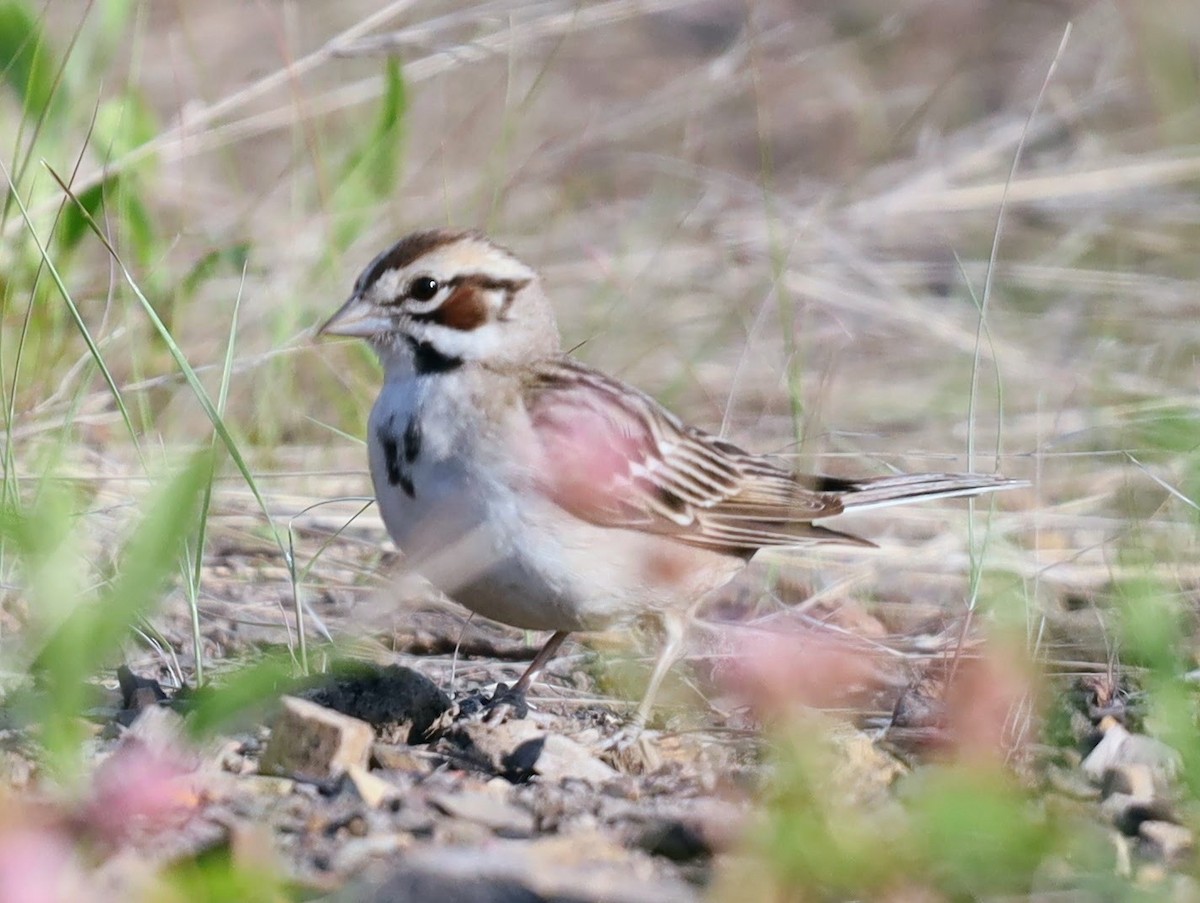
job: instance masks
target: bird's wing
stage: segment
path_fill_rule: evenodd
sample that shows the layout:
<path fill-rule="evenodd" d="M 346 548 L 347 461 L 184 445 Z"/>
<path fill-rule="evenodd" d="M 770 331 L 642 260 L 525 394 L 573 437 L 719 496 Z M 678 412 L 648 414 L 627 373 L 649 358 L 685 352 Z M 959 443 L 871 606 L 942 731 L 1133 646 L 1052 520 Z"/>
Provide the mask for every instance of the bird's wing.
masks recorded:
<path fill-rule="evenodd" d="M 812 521 L 838 514 L 844 509 L 838 493 L 809 488 L 787 471 L 726 441 L 686 425 L 650 397 L 633 388 L 568 358 L 541 361 L 523 388 L 525 403 L 541 449 L 538 478 L 539 488 L 563 508 L 592 523 L 670 536 L 682 542 L 748 557 L 761 547 L 837 542 L 862 544 L 866 541 L 813 525 Z"/>

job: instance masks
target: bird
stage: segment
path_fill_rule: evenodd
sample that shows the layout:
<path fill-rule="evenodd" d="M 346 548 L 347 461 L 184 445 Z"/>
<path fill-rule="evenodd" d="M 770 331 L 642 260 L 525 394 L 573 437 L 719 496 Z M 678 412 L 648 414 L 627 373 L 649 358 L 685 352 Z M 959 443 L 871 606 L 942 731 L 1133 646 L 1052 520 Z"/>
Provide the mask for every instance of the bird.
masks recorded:
<path fill-rule="evenodd" d="M 756 454 L 683 421 L 648 394 L 565 353 L 550 300 L 537 271 L 480 231 L 433 229 L 407 234 L 373 259 L 358 276 L 348 300 L 317 330 L 317 335 L 365 338 L 381 361 L 384 382 L 367 421 L 369 470 L 381 519 L 409 567 L 472 612 L 517 628 L 553 632 L 513 687 L 500 686 L 489 703 L 520 700 L 570 633 L 617 629 L 648 622 L 660 627 L 662 644 L 635 719 L 645 724 L 662 681 L 681 653 L 686 626 L 701 602 L 736 574 L 763 548 L 801 549 L 829 543 L 873 545 L 817 522 L 850 511 L 923 500 L 975 495 L 1027 484 L 998 475 L 938 473 L 843 477 L 796 473 L 772 456 Z"/>

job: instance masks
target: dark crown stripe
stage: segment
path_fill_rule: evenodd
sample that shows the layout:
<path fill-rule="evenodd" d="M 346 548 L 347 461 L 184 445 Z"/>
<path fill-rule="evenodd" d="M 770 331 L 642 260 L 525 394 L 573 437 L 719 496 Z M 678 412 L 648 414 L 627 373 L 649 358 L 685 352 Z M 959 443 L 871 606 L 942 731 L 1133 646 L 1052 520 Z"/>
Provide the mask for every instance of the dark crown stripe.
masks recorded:
<path fill-rule="evenodd" d="M 362 294 L 388 270 L 402 269 L 435 249 L 458 241 L 475 233 L 467 231 L 439 230 L 428 230 L 410 234 L 380 254 L 364 269 L 355 286 L 355 294 Z"/>

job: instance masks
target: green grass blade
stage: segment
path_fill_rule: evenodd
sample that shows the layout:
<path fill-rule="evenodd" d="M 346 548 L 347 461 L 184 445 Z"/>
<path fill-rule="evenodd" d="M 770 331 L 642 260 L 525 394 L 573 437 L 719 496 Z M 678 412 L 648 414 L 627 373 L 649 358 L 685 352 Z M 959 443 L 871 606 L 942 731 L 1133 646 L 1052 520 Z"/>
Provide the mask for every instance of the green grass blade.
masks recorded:
<path fill-rule="evenodd" d="M 89 218 L 89 222 L 93 231 L 109 252 L 151 323 L 158 333 L 202 408 L 266 518 L 274 540 L 282 553 L 289 556 L 286 541 L 275 524 L 265 500 L 238 444 L 186 356 L 153 306 L 143 293 L 119 254 L 109 241 L 97 223 Z M 54 170 L 48 167 L 63 191 L 73 198 L 73 193 Z"/>
<path fill-rule="evenodd" d="M 194 554 L 190 564 L 189 592 L 188 596 L 195 663 L 195 683 L 200 686 L 204 681 L 203 649 L 199 613 L 199 596 L 208 521 L 210 512 L 215 468 L 210 471 L 204 490 L 199 513 L 199 524 L 194 546 Z M 239 290 L 231 320 L 217 403 L 217 412 L 222 418 L 225 413 L 233 369 L 238 324 L 243 293 Z M 216 441 L 215 434 L 210 447 L 215 451 Z"/>
<path fill-rule="evenodd" d="M 80 603 L 50 635 L 31 668 L 48 691 L 43 723 L 45 748 L 53 765 L 69 770 L 79 753 L 80 727 L 77 721 L 89 695 L 89 679 L 118 649 L 134 624 L 151 610 L 185 548 L 185 539 L 192 528 L 202 488 L 212 469 L 211 453 L 197 454 L 181 472 L 156 494 L 121 551 L 116 575 L 97 600 Z"/>
<path fill-rule="evenodd" d="M 5 164 L 0 160 L 0 171 L 9 185 L 10 195 L 18 206 L 27 228 L 52 279 L 67 305 L 69 313 L 95 362 L 115 403 L 144 471 L 146 465 L 135 428 L 119 388 L 97 344 L 64 282 L 58 269 L 48 252 L 46 243 L 38 235 L 26 206 L 21 198 Z M 55 173 L 60 185 L 64 184 Z M 70 196 L 70 191 L 64 188 Z"/>

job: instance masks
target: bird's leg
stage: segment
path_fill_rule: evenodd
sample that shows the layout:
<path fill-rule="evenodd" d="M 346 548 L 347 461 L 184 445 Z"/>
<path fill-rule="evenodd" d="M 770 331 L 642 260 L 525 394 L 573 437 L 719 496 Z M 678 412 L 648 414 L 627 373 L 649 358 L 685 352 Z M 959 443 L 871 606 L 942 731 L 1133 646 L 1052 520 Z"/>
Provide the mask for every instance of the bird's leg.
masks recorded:
<path fill-rule="evenodd" d="M 517 717 L 523 717 L 528 714 L 528 708 L 525 698 L 526 691 L 540 675 L 570 633 L 562 630 L 555 632 L 542 647 L 519 679 L 510 687 L 502 683 L 498 685 L 491 698 L 484 702 L 482 708 L 486 712 L 485 721 L 494 724 L 503 720 L 511 713 L 516 713 Z"/>
<path fill-rule="evenodd" d="M 555 632 L 546 642 L 522 675 L 508 692 L 518 694 L 523 694 L 544 669 L 547 664 L 557 652 L 569 634 L 569 632 L 560 630 Z"/>
<path fill-rule="evenodd" d="M 662 683 L 670 669 L 681 658 L 684 647 L 685 630 L 692 613 L 661 613 L 657 616 L 662 632 L 662 645 L 634 719 L 616 732 L 605 744 L 605 749 L 615 754 L 623 761 L 637 762 L 636 767 L 652 770 L 656 768 L 657 754 L 653 749 L 653 745 L 644 729 Z"/>
<path fill-rule="evenodd" d="M 681 658 L 684 646 L 685 628 L 685 618 L 677 613 L 663 613 L 660 617 L 660 622 L 663 632 L 663 643 L 635 717 L 635 724 L 638 729 L 646 724 L 661 685 L 671 667 Z"/>

